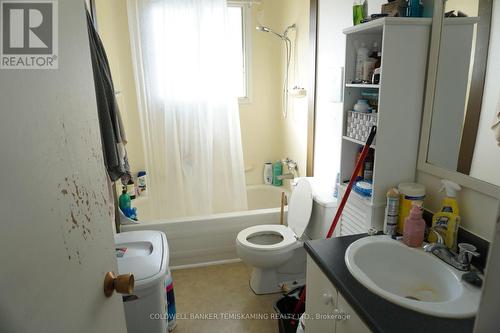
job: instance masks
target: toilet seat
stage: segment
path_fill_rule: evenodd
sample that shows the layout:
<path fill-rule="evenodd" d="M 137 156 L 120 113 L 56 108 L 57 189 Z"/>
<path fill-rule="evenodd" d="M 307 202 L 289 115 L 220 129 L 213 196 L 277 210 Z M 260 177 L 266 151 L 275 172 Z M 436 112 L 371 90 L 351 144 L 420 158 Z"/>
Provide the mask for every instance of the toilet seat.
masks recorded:
<path fill-rule="evenodd" d="M 242 246 L 252 250 L 261 251 L 273 251 L 282 250 L 292 246 L 298 244 L 297 236 L 295 234 L 289 227 L 282 225 L 257 225 L 243 230 L 238 234 L 237 239 L 238 243 Z M 283 240 L 275 244 L 267 245 L 263 245 L 252 243 L 248 238 L 257 236 L 260 234 L 264 235 L 267 234 L 277 234 L 281 236 Z"/>

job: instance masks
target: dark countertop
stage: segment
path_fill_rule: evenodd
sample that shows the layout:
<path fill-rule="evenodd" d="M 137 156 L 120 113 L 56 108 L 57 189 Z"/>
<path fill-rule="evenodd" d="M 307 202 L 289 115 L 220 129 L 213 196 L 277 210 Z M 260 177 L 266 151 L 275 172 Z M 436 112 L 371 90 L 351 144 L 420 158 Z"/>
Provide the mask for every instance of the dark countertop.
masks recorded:
<path fill-rule="evenodd" d="M 356 240 L 368 236 L 365 234 L 319 240 L 307 241 L 304 246 L 307 252 L 323 272 L 365 323 L 373 332 L 388 333 L 409 333 L 413 332 L 440 333 L 457 333 L 473 331 L 474 318 L 462 319 L 441 318 L 420 313 L 400 306 L 390 302 L 371 292 L 353 277 L 346 266 L 344 258 L 345 252 L 349 245 Z"/>

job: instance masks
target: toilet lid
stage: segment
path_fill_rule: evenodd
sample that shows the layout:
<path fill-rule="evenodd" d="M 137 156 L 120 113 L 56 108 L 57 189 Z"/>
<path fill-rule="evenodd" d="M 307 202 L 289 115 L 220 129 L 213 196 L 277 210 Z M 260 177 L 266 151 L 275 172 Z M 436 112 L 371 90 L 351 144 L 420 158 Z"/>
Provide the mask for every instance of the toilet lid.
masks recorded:
<path fill-rule="evenodd" d="M 293 230 L 297 237 L 301 238 L 309 222 L 312 210 L 313 200 L 312 189 L 308 179 L 300 179 L 297 184 L 291 195 L 288 207 L 288 217 L 287 219 L 289 228 Z"/>

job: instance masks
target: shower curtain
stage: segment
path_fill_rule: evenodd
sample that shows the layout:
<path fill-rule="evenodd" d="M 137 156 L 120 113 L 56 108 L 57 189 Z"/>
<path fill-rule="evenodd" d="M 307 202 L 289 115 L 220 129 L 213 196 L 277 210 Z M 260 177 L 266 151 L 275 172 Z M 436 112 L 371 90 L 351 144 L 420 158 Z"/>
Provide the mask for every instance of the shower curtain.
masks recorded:
<path fill-rule="evenodd" d="M 225 0 L 128 0 L 129 22 L 135 75 L 148 176 L 148 196 L 154 213 L 160 218 L 195 216 L 224 212 L 246 210 L 247 206 L 238 105 L 233 75 L 237 69 L 234 65 L 227 44 L 227 5 Z"/>

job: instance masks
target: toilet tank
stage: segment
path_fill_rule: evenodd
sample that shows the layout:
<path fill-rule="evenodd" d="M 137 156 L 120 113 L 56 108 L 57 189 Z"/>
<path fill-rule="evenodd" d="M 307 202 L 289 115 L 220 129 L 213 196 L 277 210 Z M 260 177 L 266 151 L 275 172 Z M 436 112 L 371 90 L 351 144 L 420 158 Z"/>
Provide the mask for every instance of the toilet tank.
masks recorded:
<path fill-rule="evenodd" d="M 310 239 L 318 239 L 325 238 L 331 225 L 337 209 L 337 199 L 333 197 L 333 195 L 327 192 L 322 192 L 315 190 L 313 185 L 313 206 L 310 221 L 305 231 L 305 235 Z"/>

